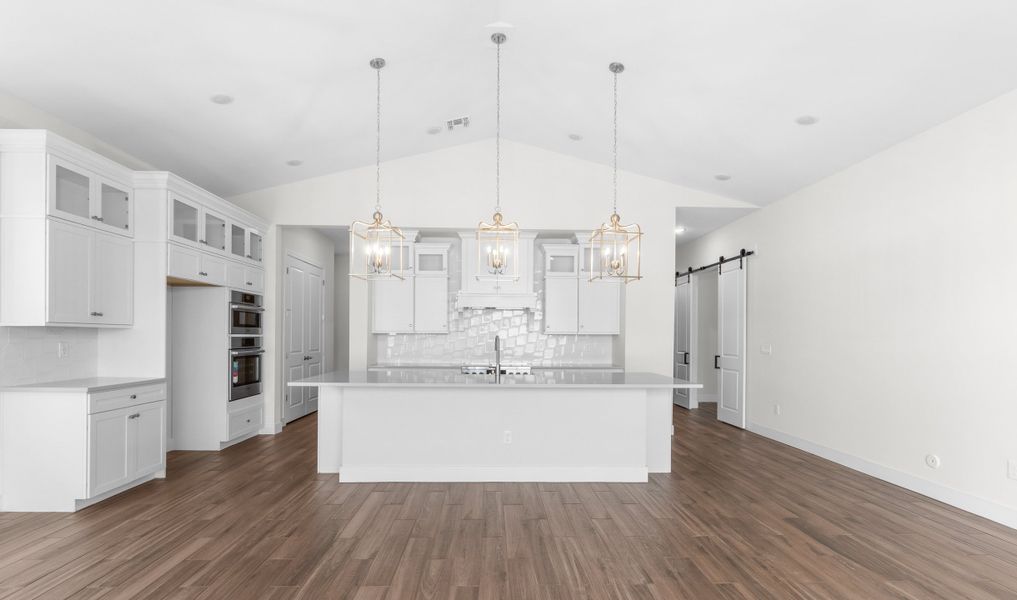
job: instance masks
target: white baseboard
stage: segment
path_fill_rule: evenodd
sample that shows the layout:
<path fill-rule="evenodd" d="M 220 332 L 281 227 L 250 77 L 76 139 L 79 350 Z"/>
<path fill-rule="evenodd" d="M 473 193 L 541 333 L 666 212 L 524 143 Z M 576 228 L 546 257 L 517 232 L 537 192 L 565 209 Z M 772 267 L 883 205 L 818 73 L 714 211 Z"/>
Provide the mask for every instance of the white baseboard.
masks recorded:
<path fill-rule="evenodd" d="M 808 441 L 758 424 L 750 423 L 748 429 L 754 433 L 818 456 L 852 469 L 901 487 L 1012 528 L 1017 529 L 1017 509 L 961 491 L 879 464 Z"/>
<path fill-rule="evenodd" d="M 274 423 L 266 423 L 263 427 L 259 432 L 259 434 L 264 435 L 275 435 L 281 432 L 283 428 L 283 424 L 280 422 L 276 422 Z"/>
<path fill-rule="evenodd" d="M 381 482 L 629 482 L 644 483 L 648 481 L 648 467 L 600 467 L 596 466 L 552 467 L 458 466 L 436 465 L 372 465 L 368 466 L 344 466 L 339 469 L 340 481 L 352 483 Z"/>

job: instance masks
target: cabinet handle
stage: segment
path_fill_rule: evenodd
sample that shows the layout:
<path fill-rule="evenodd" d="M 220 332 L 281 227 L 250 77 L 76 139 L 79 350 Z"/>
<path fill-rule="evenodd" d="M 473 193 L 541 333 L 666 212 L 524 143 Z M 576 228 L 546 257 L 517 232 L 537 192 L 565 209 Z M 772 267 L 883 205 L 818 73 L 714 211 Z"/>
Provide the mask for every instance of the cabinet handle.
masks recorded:
<path fill-rule="evenodd" d="M 206 277 L 208 276 L 207 272 L 200 272 L 198 273 L 200 276 L 204 276 Z"/>
<path fill-rule="evenodd" d="M 253 282 L 248 281 L 247 283 L 246 281 L 246 285 L 251 286 L 255 285 L 253 283 Z"/>
<path fill-rule="evenodd" d="M 91 219 L 99 222 L 103 222 L 103 218 L 98 216 L 93 216 L 95 215 L 91 216 Z"/>
<path fill-rule="evenodd" d="M 135 419 L 140 417 L 140 413 L 135 413 L 128 416 L 129 419 Z"/>
<path fill-rule="evenodd" d="M 101 312 L 94 312 L 94 311 L 90 313 L 90 315 L 96 317 L 101 317 L 105 315 Z"/>
<path fill-rule="evenodd" d="M 246 418 L 246 422 L 249 423 L 252 421 L 248 418 L 247 420 Z"/>
<path fill-rule="evenodd" d="M 132 394 L 128 397 L 133 400 L 138 398 L 136 394 Z"/>

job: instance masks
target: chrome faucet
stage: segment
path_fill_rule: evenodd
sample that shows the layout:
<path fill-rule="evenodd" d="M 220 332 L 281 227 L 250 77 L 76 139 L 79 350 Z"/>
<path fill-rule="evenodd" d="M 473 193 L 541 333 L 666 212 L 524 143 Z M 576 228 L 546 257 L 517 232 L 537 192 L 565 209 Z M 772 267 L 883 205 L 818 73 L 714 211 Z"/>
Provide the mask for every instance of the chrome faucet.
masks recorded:
<path fill-rule="evenodd" d="M 500 383 L 501 381 L 502 370 L 501 363 L 501 347 L 500 336 L 496 335 L 495 340 L 495 383 Z"/>

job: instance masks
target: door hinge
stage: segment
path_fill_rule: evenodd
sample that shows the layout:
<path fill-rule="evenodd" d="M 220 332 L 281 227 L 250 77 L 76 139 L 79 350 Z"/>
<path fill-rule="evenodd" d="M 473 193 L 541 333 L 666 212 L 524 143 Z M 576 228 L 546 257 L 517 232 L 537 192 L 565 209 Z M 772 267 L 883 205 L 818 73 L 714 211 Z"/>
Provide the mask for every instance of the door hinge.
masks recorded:
<path fill-rule="evenodd" d="M 286 267 L 286 269 L 285 273 L 288 274 L 290 273 L 290 268 L 288 267 Z"/>

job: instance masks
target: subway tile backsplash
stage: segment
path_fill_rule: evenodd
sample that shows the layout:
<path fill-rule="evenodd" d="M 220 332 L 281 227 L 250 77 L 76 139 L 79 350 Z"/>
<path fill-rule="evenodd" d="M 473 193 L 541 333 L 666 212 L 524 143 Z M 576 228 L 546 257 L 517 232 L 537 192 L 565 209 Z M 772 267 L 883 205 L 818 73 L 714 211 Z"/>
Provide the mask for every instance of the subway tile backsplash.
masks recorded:
<path fill-rule="evenodd" d="M 481 309 L 461 311 L 455 311 L 455 297 L 461 285 L 461 259 L 459 242 L 453 242 L 449 256 L 449 334 L 401 334 L 376 336 L 377 364 L 383 366 L 432 366 L 490 362 L 494 356 L 494 340 L 496 335 L 503 339 L 503 361 L 528 363 L 536 367 L 597 367 L 612 366 L 616 336 L 568 335 L 548 335 L 543 333 L 543 313 L 539 308 L 535 311 Z M 538 307 L 543 306 L 544 285 L 543 256 L 538 244 L 535 255 L 534 289 L 538 297 Z"/>
<path fill-rule="evenodd" d="M 0 386 L 9 386 L 96 376 L 97 368 L 97 330 L 85 328 L 36 327 L 0 327 Z M 67 343 L 68 355 L 58 359 L 57 352 L 60 342 Z"/>

